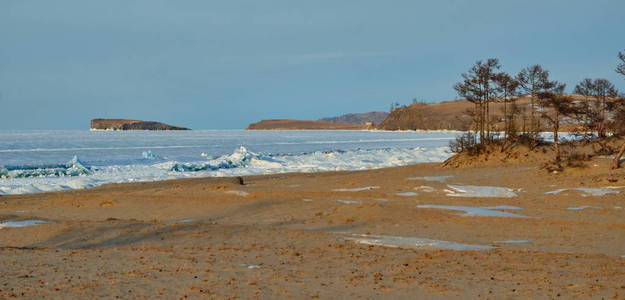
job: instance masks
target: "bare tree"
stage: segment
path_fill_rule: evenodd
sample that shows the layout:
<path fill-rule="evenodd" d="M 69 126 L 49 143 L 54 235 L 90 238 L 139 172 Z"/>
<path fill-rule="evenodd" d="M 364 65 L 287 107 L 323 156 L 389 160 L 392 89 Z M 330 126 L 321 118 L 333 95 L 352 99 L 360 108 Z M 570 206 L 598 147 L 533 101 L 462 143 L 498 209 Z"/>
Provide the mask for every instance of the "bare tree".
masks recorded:
<path fill-rule="evenodd" d="M 593 109 L 594 105 L 593 106 L 594 99 L 593 94 L 594 88 L 592 79 L 586 78 L 576 85 L 574 89 L 574 93 L 583 97 L 583 101 L 578 104 L 578 111 L 577 119 L 582 122 L 585 132 L 585 137 L 591 136 L 591 134 L 596 128 L 592 121 L 597 118 Z"/>
<path fill-rule="evenodd" d="M 618 92 L 613 84 L 609 81 L 605 79 L 595 79 L 593 83 L 594 89 L 594 95 L 599 102 L 599 114 L 598 135 L 603 138 L 607 136 L 606 123 L 608 118 L 607 113 L 611 111 L 613 107 L 613 102 L 608 101 L 618 96 Z"/>
<path fill-rule="evenodd" d="M 616 71 L 616 72 L 624 76 L 625 76 L 625 52 L 619 52 L 618 55 L 618 59 L 622 62 L 617 66 Z"/>
<path fill-rule="evenodd" d="M 618 152 L 615 156 L 612 163 L 612 169 L 616 169 L 620 167 L 620 161 L 621 157 L 625 154 L 625 143 L 623 143 Z M 616 67 L 616 72 L 624 76 L 625 76 L 625 53 L 621 52 L 618 53 L 618 59 L 622 62 Z"/>
<path fill-rule="evenodd" d="M 554 87 L 548 91 L 538 94 L 539 104 L 543 109 L 541 111 L 541 117 L 546 120 L 552 129 L 555 149 L 556 153 L 555 162 L 559 167 L 561 161 L 560 142 L 559 135 L 561 118 L 572 113 L 574 109 L 572 101 L 572 97 L 564 94 L 565 84 L 554 82 Z"/>
<path fill-rule="evenodd" d="M 517 92 L 520 83 L 507 73 L 503 72 L 496 75 L 494 79 L 496 86 L 499 93 L 499 101 L 503 103 L 504 125 L 504 130 L 506 139 L 513 133 L 514 129 L 514 119 L 515 113 L 519 110 L 508 110 L 508 106 L 507 103 L 512 103 L 513 107 L 518 95 Z"/>
<path fill-rule="evenodd" d="M 538 119 L 535 116 L 537 95 L 540 93 L 546 92 L 555 86 L 556 83 L 549 81 L 549 71 L 538 65 L 532 65 L 534 66 L 526 67 L 517 74 L 516 78 L 522 91 L 523 91 L 530 96 L 531 103 L 530 110 L 530 133 L 535 136 L 539 129 Z"/>
<path fill-rule="evenodd" d="M 494 82 L 496 72 L 500 67 L 498 59 L 490 58 L 484 62 L 479 60 L 470 68 L 468 72 L 461 75 L 464 80 L 454 85 L 454 88 L 460 96 L 475 104 L 475 120 L 476 126 L 475 131 L 479 132 L 480 144 L 483 144 L 490 140 L 490 115 L 489 104 L 496 98 L 496 86 Z"/>

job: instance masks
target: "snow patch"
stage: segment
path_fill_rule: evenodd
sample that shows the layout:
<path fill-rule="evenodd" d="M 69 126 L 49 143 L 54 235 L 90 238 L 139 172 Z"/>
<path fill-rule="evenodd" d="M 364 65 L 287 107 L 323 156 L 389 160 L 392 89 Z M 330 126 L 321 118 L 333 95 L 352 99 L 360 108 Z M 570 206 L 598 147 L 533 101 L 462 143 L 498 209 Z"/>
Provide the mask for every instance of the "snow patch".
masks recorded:
<path fill-rule="evenodd" d="M 226 191 L 225 193 L 239 196 L 244 197 L 246 197 L 250 195 L 250 193 L 244 191 L 238 190 L 229 190 L 231 191 Z"/>
<path fill-rule="evenodd" d="M 454 197 L 467 197 L 476 198 L 487 197 L 510 198 L 518 196 L 513 189 L 503 187 L 485 186 L 459 185 L 447 185 L 448 189 L 445 190 L 447 196 Z"/>
<path fill-rule="evenodd" d="M 167 223 L 167 225 L 173 225 L 185 223 L 190 223 L 195 222 L 195 219 L 180 219 L 178 220 L 174 220 Z"/>
<path fill-rule="evenodd" d="M 337 200 L 335 201 L 343 204 L 359 204 L 363 203 L 361 201 L 351 200 Z"/>
<path fill-rule="evenodd" d="M 437 182 L 443 183 L 444 182 L 448 179 L 454 177 L 452 176 L 426 176 L 424 177 L 418 177 L 406 178 L 406 180 L 420 181 Z"/>
<path fill-rule="evenodd" d="M 420 187 L 416 187 L 413 189 L 419 192 L 423 192 L 430 193 L 435 191 L 436 190 L 432 187 L 428 186 L 418 186 Z"/>
<path fill-rule="evenodd" d="M 593 208 L 596 209 L 601 209 L 600 207 L 592 206 L 581 206 L 577 207 L 570 207 L 566 209 L 569 210 L 575 210 L 577 211 L 587 209 Z"/>
<path fill-rule="evenodd" d="M 544 194 L 553 195 L 559 194 L 561 193 L 568 190 L 577 191 L 581 192 L 581 196 L 583 197 L 596 196 L 602 196 L 610 194 L 617 194 L 621 192 L 619 191 L 614 190 L 620 187 L 607 187 L 605 188 L 565 188 L 559 189 L 552 191 L 547 192 Z"/>
<path fill-rule="evenodd" d="M 504 241 L 496 241 L 493 243 L 504 244 L 523 244 L 531 242 L 528 240 L 506 240 Z"/>
<path fill-rule="evenodd" d="M 40 225 L 47 224 L 51 224 L 51 222 L 40 220 L 23 220 L 19 221 L 4 221 L 0 222 L 0 229 L 7 228 L 13 228 L 26 227 Z"/>
<path fill-rule="evenodd" d="M 353 188 L 345 188 L 333 189 L 333 191 L 344 192 L 354 192 L 372 190 L 381 188 L 378 186 L 367 186 L 369 187 Z"/>
<path fill-rule="evenodd" d="M 465 212 L 461 216 L 473 217 L 477 216 L 482 217 L 526 217 L 521 215 L 512 213 L 500 211 L 501 210 L 520 210 L 523 208 L 511 206 L 503 206 L 481 207 L 458 206 L 436 205 L 418 205 L 417 208 L 423 208 L 440 209 L 461 211 Z"/>
<path fill-rule="evenodd" d="M 387 247 L 398 248 L 418 249 L 427 248 L 433 248 L 447 250 L 487 250 L 494 249 L 495 247 L 486 245 L 466 244 L 447 241 L 413 237 L 390 236 L 378 235 L 350 234 L 343 239 L 348 240 L 361 244 Z"/>

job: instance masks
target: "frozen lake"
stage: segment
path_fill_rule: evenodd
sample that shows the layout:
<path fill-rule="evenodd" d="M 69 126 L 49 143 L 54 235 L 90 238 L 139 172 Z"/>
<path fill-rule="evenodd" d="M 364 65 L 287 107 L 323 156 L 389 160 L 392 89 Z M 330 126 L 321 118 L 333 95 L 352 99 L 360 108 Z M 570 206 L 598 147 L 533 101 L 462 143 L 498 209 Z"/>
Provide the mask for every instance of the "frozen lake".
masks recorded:
<path fill-rule="evenodd" d="M 287 172 L 315 172 L 320 171 L 369 169 L 443 160 L 450 156 L 446 144 L 458 133 L 448 132 L 394 132 L 372 131 L 256 131 L 234 130 L 195 130 L 185 131 L 0 131 L 0 194 L 29 193 L 91 187 L 107 183 L 146 181 L 189 177 L 230 176 Z"/>

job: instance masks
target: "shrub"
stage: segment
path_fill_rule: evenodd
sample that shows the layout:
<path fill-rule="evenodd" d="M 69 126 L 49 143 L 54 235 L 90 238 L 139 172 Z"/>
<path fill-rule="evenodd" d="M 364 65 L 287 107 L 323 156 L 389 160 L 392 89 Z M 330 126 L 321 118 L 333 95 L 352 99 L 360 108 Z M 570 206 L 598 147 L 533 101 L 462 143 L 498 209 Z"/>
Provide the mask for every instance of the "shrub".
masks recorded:
<path fill-rule="evenodd" d="M 466 153 L 470 155 L 476 155 L 480 153 L 483 149 L 482 145 L 478 143 L 477 138 L 475 134 L 471 132 L 467 132 L 458 136 L 454 139 L 449 142 L 449 147 L 453 153 Z"/>

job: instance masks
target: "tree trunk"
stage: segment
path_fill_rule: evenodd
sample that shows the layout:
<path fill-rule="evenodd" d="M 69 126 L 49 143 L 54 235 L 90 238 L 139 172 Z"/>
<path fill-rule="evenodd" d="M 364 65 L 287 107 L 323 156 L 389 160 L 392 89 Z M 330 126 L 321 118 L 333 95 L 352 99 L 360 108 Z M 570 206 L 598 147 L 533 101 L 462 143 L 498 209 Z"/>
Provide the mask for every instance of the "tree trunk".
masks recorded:
<path fill-rule="evenodd" d="M 604 138 L 606 137 L 605 118 L 605 109 L 606 111 L 605 97 L 602 97 L 601 104 L 601 121 L 600 125 L 599 134 L 600 137 Z"/>
<path fill-rule="evenodd" d="M 507 100 L 504 96 L 504 103 L 503 101 L 504 107 L 503 106 L 504 114 L 504 138 L 507 139 L 508 137 L 508 118 L 506 106 Z"/>
<path fill-rule="evenodd" d="M 531 94 L 530 117 L 530 128 L 529 130 L 531 135 L 535 134 L 534 133 L 534 124 L 535 120 L 534 113 L 534 105 L 535 107 L 534 100 L 534 91 L 532 91 Z"/>
<path fill-rule="evenodd" d="M 486 102 L 486 115 L 487 131 L 487 135 L 490 143 L 491 133 L 491 129 L 490 112 L 490 108 L 489 110 L 490 105 L 490 101 L 488 99 Z"/>
<path fill-rule="evenodd" d="M 485 131 L 485 107 L 483 102 L 481 103 L 480 104 L 480 144 L 485 144 L 485 139 L 484 135 Z"/>
<path fill-rule="evenodd" d="M 623 155 L 625 152 L 625 143 L 623 143 L 623 144 L 620 148 L 620 149 L 614 158 L 612 162 L 611 170 L 612 169 L 616 169 L 620 168 L 620 160 Z"/>
<path fill-rule="evenodd" d="M 554 141 L 556 153 L 556 164 L 560 165 L 561 157 L 560 149 L 559 144 L 559 135 L 558 137 L 559 129 L 559 113 L 558 108 L 554 108 L 556 109 L 554 129 Z"/>

